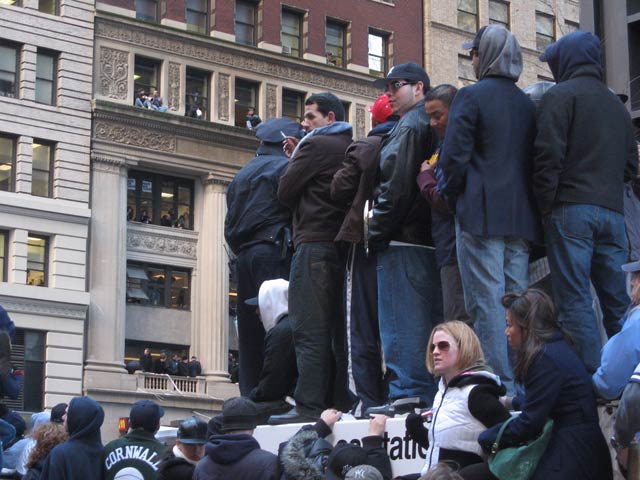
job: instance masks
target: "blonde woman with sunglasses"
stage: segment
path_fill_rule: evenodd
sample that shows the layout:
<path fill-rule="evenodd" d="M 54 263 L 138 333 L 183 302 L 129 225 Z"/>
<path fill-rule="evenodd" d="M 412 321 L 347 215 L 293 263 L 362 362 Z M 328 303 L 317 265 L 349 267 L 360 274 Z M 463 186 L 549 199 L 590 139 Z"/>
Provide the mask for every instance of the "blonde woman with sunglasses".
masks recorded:
<path fill-rule="evenodd" d="M 426 461 L 421 474 L 426 474 L 440 462 L 446 462 L 456 470 L 460 470 L 467 466 L 483 462 L 481 446 L 477 443 L 479 434 L 487 428 L 504 421 L 509 417 L 509 413 L 500 401 L 500 396 L 504 395 L 506 391 L 500 380 L 485 363 L 484 356 L 478 338 L 472 329 L 461 321 L 450 321 L 437 325 L 433 330 L 429 340 L 426 358 L 426 368 L 436 377 L 440 377 L 437 393 L 431 410 L 420 415 L 414 413 L 409 415 L 406 420 L 407 434 L 421 446 L 427 449 Z"/>

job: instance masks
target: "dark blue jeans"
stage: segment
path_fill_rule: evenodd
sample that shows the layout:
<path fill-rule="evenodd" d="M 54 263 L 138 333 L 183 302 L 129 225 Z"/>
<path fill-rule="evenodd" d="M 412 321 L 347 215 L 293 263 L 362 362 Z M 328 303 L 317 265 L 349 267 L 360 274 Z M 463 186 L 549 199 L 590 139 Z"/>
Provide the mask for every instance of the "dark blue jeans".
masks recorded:
<path fill-rule="evenodd" d="M 629 303 L 625 285 L 625 277 L 620 267 L 627 259 L 627 241 L 623 215 L 612 210 L 594 205 L 565 203 L 556 206 L 544 220 L 546 245 L 555 302 L 559 310 L 561 323 L 574 340 L 576 350 L 591 375 L 600 366 L 600 352 L 602 345 L 595 314 L 593 310 L 589 284 L 591 279 L 597 293 L 603 314 L 603 324 L 609 337 L 621 330 L 618 321 L 624 314 Z"/>
<path fill-rule="evenodd" d="M 239 383 L 241 395 L 248 396 L 252 389 L 258 385 L 264 357 L 264 342 L 265 334 L 263 326 L 256 312 L 256 307 L 244 304 L 245 300 L 258 296 L 259 288 L 262 283 L 267 280 L 281 278 L 288 279 L 289 274 L 290 260 L 289 256 L 282 257 L 282 246 L 278 244 L 265 242 L 254 245 L 244 249 L 239 253 L 236 266 L 237 280 L 237 319 L 239 351 Z"/>
<path fill-rule="evenodd" d="M 344 274 L 344 264 L 337 245 L 332 242 L 311 242 L 297 245 L 292 261 L 289 289 L 289 316 L 292 326 L 298 373 L 298 379 L 294 394 L 297 411 L 304 415 L 319 416 L 324 409 L 332 407 L 345 411 L 350 410 L 351 402 L 348 392 L 347 362 L 345 350 L 345 329 L 342 298 Z"/>
<path fill-rule="evenodd" d="M 391 246 L 378 253 L 378 289 L 379 323 L 389 386 L 389 396 L 391 400 L 399 398 L 418 396 L 428 405 L 432 404 L 437 388 L 432 375 L 427 371 L 425 364 L 427 345 L 432 328 L 443 320 L 441 283 L 436 264 L 434 251 L 418 246 Z"/>

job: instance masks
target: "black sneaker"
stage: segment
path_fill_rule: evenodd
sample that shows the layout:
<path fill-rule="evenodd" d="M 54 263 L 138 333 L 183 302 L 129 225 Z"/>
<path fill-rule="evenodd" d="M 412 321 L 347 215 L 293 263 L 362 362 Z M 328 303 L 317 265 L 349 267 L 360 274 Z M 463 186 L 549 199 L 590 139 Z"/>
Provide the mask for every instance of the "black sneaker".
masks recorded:
<path fill-rule="evenodd" d="M 406 398 L 399 398 L 387 404 L 375 407 L 368 408 L 365 412 L 365 416 L 370 416 L 378 414 L 382 414 L 392 418 L 396 415 L 400 415 L 412 412 L 417 408 L 421 408 L 424 404 L 419 397 L 410 397 Z"/>
<path fill-rule="evenodd" d="M 295 408 L 284 414 L 278 415 L 273 415 L 269 418 L 268 423 L 270 425 L 280 425 L 296 423 L 315 423 L 319 417 L 315 417 L 301 414 L 297 412 Z"/>

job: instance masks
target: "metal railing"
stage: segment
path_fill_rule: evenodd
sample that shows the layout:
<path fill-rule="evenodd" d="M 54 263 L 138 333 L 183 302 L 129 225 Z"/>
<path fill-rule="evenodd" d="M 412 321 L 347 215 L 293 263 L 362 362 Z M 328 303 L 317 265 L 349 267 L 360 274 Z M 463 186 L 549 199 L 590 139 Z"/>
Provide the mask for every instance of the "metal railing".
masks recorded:
<path fill-rule="evenodd" d="M 137 381 L 137 389 L 157 393 L 164 393 L 175 392 L 180 394 L 201 395 L 206 395 L 206 382 L 204 377 L 191 377 L 173 376 L 166 374 L 159 374 L 137 371 L 135 373 Z"/>

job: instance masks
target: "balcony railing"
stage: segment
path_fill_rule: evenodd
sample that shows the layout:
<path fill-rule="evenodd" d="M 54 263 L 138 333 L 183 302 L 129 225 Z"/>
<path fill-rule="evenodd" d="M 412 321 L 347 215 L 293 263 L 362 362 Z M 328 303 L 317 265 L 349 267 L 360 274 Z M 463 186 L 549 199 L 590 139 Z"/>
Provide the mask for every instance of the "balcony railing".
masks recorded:
<path fill-rule="evenodd" d="M 204 377 L 193 377 L 171 376 L 167 374 L 159 374 L 137 371 L 135 373 L 137 381 L 137 389 L 149 392 L 162 393 L 173 393 L 195 395 L 206 395 L 206 382 Z"/>

